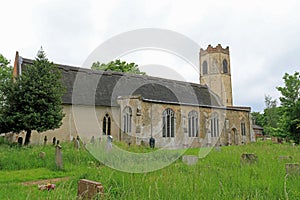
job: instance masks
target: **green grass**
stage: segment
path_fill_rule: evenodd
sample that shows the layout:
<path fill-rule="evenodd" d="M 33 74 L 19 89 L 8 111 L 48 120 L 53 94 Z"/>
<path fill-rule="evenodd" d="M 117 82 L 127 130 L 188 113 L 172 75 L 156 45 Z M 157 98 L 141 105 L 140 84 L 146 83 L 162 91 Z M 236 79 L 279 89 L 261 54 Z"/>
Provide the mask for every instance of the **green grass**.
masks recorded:
<path fill-rule="evenodd" d="M 105 199 L 288 199 L 300 199 L 300 176 L 289 176 L 285 178 L 285 163 L 300 162 L 300 146 L 293 148 L 288 144 L 274 144 L 267 142 L 260 142 L 242 146 L 222 147 L 221 151 L 212 150 L 205 158 L 200 159 L 196 165 L 188 166 L 179 159 L 168 166 L 157 171 L 139 174 L 122 172 L 109 168 L 98 161 L 86 151 L 82 149 L 79 151 L 75 150 L 72 144 L 62 143 L 64 170 L 56 169 L 54 158 L 55 151 L 53 146 L 38 146 L 25 148 L 11 147 L 5 144 L 0 145 L 0 199 L 76 199 L 77 191 L 77 183 L 79 179 L 84 178 L 101 182 L 105 188 Z M 37 185 L 25 186 L 21 184 L 22 182 L 62 177 L 70 176 L 69 180 L 61 181 L 56 184 L 56 189 L 52 191 L 38 191 Z M 255 153 L 258 157 L 258 162 L 251 164 L 244 164 L 240 162 L 241 153 Z M 127 146 L 121 143 L 116 143 L 121 148 L 139 153 L 155 151 L 147 147 Z M 199 149 L 195 148 L 186 150 L 186 155 L 199 155 Z M 279 160 L 278 156 L 292 156 L 292 160 Z M 38 155 L 43 150 L 46 154 L 45 160 L 40 159 Z"/>

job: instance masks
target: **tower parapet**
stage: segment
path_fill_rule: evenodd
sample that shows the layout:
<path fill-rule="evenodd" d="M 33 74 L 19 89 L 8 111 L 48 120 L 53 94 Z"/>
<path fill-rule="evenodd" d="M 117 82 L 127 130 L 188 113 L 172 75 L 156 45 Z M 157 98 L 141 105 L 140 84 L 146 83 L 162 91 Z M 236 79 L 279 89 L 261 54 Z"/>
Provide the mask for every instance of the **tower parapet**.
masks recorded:
<path fill-rule="evenodd" d="M 201 48 L 200 51 L 200 56 L 203 55 L 203 56 L 207 54 L 208 53 L 222 53 L 230 55 L 229 54 L 229 48 L 228 46 L 225 48 L 222 47 L 221 44 L 219 44 L 215 47 L 211 46 L 213 45 L 208 45 L 207 49 L 205 50 Z"/>

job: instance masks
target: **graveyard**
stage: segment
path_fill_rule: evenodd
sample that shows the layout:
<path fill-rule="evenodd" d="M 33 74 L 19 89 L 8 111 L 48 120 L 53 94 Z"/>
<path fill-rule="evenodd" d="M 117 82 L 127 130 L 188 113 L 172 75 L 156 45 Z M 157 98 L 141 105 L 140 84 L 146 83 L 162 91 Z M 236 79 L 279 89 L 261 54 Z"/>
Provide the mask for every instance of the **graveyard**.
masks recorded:
<path fill-rule="evenodd" d="M 261 141 L 247 145 L 237 146 L 225 146 L 214 148 L 203 158 L 189 160 L 189 158 L 198 157 L 199 148 L 188 149 L 180 158 L 168 166 L 156 171 L 143 173 L 126 173 L 108 167 L 96 159 L 83 147 L 75 147 L 73 142 L 61 143 L 59 148 L 61 160 L 57 161 L 58 147 L 51 144 L 36 146 L 19 147 L 18 145 L 12 145 L 1 141 L 0 148 L 0 199 L 77 199 L 78 189 L 78 183 L 81 179 L 85 179 L 101 183 L 103 191 L 102 195 L 96 195 L 94 199 L 300 199 L 300 166 L 295 164 L 300 162 L 300 145 L 293 146 L 289 143 L 276 144 L 271 141 Z M 131 152 L 142 153 L 152 152 L 158 150 L 145 146 L 127 145 L 120 142 L 113 142 L 119 147 Z"/>

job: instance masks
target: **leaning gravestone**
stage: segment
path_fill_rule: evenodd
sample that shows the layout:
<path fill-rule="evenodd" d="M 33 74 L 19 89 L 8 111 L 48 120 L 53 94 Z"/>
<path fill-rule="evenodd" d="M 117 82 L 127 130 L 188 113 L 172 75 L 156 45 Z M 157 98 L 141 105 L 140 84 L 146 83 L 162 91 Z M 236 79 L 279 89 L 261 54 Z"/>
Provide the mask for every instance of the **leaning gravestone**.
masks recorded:
<path fill-rule="evenodd" d="M 241 156 L 241 162 L 244 163 L 254 163 L 258 161 L 258 157 L 254 154 L 253 153 L 249 154 L 247 153 L 243 153 Z"/>
<path fill-rule="evenodd" d="M 62 153 L 61 151 L 62 147 L 60 145 L 56 145 L 55 150 L 55 157 L 56 165 L 58 169 L 62 169 L 63 167 L 62 157 Z"/>
<path fill-rule="evenodd" d="M 186 155 L 182 156 L 182 162 L 186 163 L 188 165 L 193 165 L 197 163 L 198 161 L 198 156 L 189 155 Z"/>

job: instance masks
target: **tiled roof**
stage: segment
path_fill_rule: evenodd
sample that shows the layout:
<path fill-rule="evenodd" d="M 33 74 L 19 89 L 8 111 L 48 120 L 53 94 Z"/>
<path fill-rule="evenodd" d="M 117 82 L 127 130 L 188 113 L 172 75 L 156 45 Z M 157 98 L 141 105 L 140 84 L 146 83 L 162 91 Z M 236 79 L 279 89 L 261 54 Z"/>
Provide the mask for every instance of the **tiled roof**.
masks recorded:
<path fill-rule="evenodd" d="M 58 68 L 62 71 L 63 78 L 63 82 L 66 87 L 66 92 L 63 97 L 63 103 L 66 104 L 89 105 L 112 106 L 118 106 L 117 102 L 117 98 L 123 96 L 140 95 L 143 100 L 164 103 L 206 106 L 214 106 L 219 107 L 220 105 L 218 97 L 205 86 L 193 83 L 172 80 L 148 76 L 108 71 L 97 71 L 89 69 L 58 64 Z M 34 60 L 22 58 L 22 68 L 25 68 L 26 64 L 32 64 Z"/>

